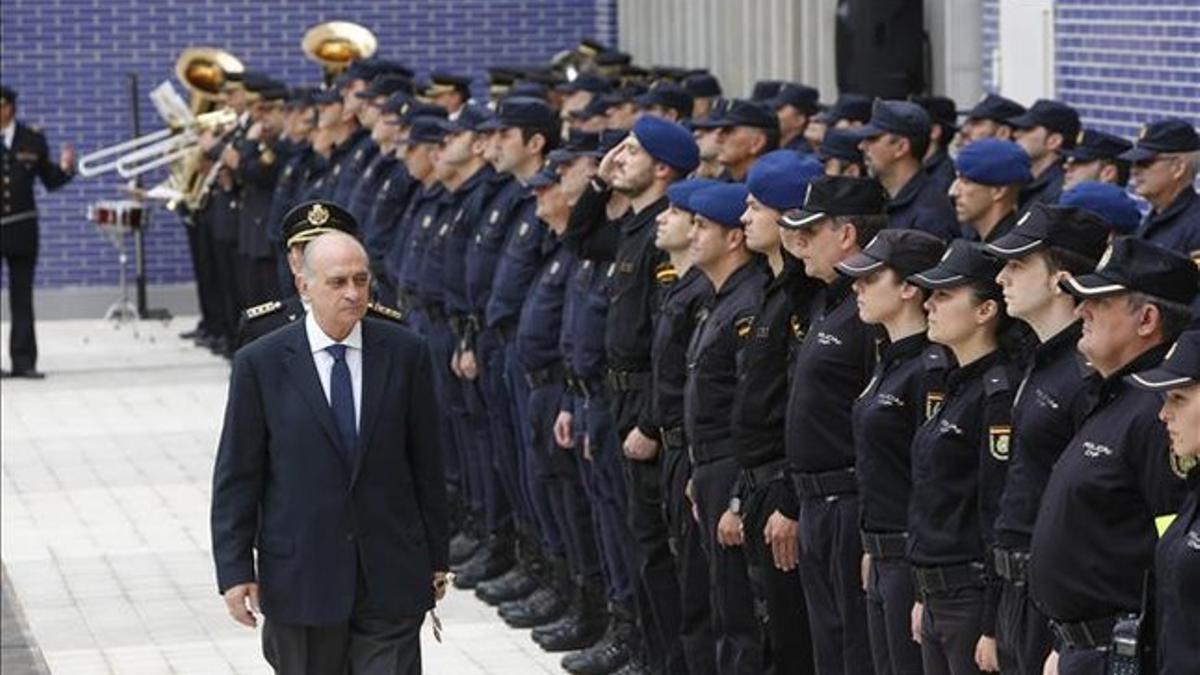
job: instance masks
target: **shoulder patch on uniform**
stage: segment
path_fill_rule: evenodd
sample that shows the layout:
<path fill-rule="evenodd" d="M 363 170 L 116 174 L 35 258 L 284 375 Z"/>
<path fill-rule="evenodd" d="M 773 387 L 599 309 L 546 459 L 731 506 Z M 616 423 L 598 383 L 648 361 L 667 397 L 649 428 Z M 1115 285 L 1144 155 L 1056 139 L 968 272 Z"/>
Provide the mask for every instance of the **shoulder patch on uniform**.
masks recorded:
<path fill-rule="evenodd" d="M 394 322 L 401 323 L 405 323 L 405 316 L 403 312 L 397 309 L 375 302 L 370 302 L 367 306 L 368 313 Z"/>
<path fill-rule="evenodd" d="M 999 461 L 1009 461 L 1011 450 L 1011 426 L 1007 425 L 993 425 L 989 427 L 989 450 L 992 457 Z"/>
<path fill-rule="evenodd" d="M 658 283 L 662 285 L 669 285 L 675 282 L 679 279 L 679 274 L 675 267 L 669 262 L 663 262 L 656 267 L 655 273 L 655 277 Z"/>
<path fill-rule="evenodd" d="M 285 306 L 281 301 L 270 301 L 245 309 L 244 314 L 246 319 L 254 319 L 274 313 L 280 310 Z"/>
<path fill-rule="evenodd" d="M 738 319 L 734 322 L 735 331 L 738 337 L 742 339 L 748 338 L 751 334 L 755 317 L 752 314 Z"/>
<path fill-rule="evenodd" d="M 1010 379 L 1006 370 L 1003 366 L 999 366 L 989 369 L 984 375 L 984 391 L 987 396 L 992 396 L 1009 391 L 1011 387 Z"/>

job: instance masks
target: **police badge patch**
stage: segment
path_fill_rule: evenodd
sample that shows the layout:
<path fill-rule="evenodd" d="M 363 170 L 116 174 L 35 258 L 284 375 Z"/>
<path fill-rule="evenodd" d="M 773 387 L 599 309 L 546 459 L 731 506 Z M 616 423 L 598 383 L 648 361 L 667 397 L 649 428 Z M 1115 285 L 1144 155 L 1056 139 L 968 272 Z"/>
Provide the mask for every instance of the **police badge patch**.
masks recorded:
<path fill-rule="evenodd" d="M 989 449 L 992 456 L 999 461 L 1006 461 L 1010 458 L 1011 446 L 1011 426 L 1005 425 L 994 425 L 989 427 Z"/>

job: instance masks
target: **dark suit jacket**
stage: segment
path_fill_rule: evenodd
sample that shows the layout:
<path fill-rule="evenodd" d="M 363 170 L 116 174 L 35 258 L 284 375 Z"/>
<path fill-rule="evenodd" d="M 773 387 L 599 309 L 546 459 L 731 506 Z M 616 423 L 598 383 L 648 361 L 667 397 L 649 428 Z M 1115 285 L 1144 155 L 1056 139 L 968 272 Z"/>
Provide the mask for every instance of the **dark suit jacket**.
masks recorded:
<path fill-rule="evenodd" d="M 40 180 L 47 190 L 53 191 L 70 181 L 73 175 L 63 171 L 49 153 L 46 138 L 40 131 L 17 122 L 15 128 L 12 147 L 4 149 L 0 143 L 0 181 L 3 185 L 0 191 L 0 218 L 7 223 L 10 218 L 18 219 L 11 223 L 0 226 L 0 250 L 10 255 L 36 255 L 38 247 L 38 227 L 34 189 L 35 182 Z M 32 217 L 16 218 L 32 212 Z"/>
<path fill-rule="evenodd" d="M 448 522 L 440 439 L 432 386 L 430 356 L 423 340 L 399 325 L 367 318 L 363 320 L 363 381 L 359 446 L 349 466 L 311 356 L 304 321 L 292 323 L 242 348 L 235 356 L 224 425 L 214 472 L 211 524 L 219 591 L 241 583 L 258 580 L 262 612 L 274 621 L 300 625 L 325 625 L 347 621 L 354 605 L 357 575 L 362 571 L 371 602 L 384 615 L 395 618 L 419 616 L 433 605 L 432 573 L 448 568 Z"/>

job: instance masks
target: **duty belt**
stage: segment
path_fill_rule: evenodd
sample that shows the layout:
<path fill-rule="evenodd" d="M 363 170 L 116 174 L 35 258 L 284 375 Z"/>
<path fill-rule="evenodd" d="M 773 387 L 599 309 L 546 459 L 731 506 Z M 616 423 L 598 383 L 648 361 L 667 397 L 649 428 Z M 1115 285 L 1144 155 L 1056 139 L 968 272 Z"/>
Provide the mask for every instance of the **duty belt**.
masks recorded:
<path fill-rule="evenodd" d="M 1107 647 L 1112 644 L 1112 631 L 1119 618 L 1115 615 L 1098 619 L 1073 622 L 1061 622 L 1051 619 L 1049 625 L 1064 645 L 1072 648 L 1083 649 L 1091 649 Z"/>
<path fill-rule="evenodd" d="M 36 210 L 31 210 L 0 217 L 0 226 L 4 226 L 32 219 L 36 219 L 38 214 Z"/>
<path fill-rule="evenodd" d="M 998 576 L 1015 585 L 1024 585 L 1027 581 L 1027 576 L 1030 552 L 996 548 L 993 551 L 993 558 L 994 568 Z"/>
<path fill-rule="evenodd" d="M 855 494 L 857 490 L 857 480 L 854 468 L 848 468 L 834 471 L 815 473 L 804 473 L 796 472 L 792 474 L 792 480 L 798 495 L 803 498 L 822 498 L 830 496 Z"/>
<path fill-rule="evenodd" d="M 649 388 L 651 380 L 651 374 L 648 372 L 641 372 L 613 369 L 609 369 L 607 375 L 606 380 L 609 387 L 613 392 L 622 392 L 639 391 Z"/>
<path fill-rule="evenodd" d="M 787 475 L 787 467 L 788 463 L 786 458 L 778 458 L 751 468 L 742 469 L 743 482 L 749 492 L 753 492 L 779 478 Z"/>
<path fill-rule="evenodd" d="M 907 532 L 871 532 L 861 529 L 860 534 L 864 552 L 876 560 L 887 560 L 903 558 L 907 555 Z"/>
<path fill-rule="evenodd" d="M 686 445 L 686 438 L 685 433 L 682 427 L 677 426 L 669 428 L 659 427 L 660 437 L 663 444 L 668 450 L 681 449 Z"/>
<path fill-rule="evenodd" d="M 985 586 L 985 566 L 981 561 L 963 564 L 932 567 L 913 567 L 913 572 L 917 593 L 922 597 L 930 594 L 950 592 L 966 588 Z"/>
<path fill-rule="evenodd" d="M 561 363 L 556 363 L 544 368 L 527 372 L 525 378 L 528 385 L 531 389 L 535 389 L 563 382 L 564 371 Z"/>
<path fill-rule="evenodd" d="M 688 445 L 689 457 L 693 466 L 698 466 L 730 457 L 735 454 L 735 446 L 731 439 L 705 443 L 692 443 Z"/>

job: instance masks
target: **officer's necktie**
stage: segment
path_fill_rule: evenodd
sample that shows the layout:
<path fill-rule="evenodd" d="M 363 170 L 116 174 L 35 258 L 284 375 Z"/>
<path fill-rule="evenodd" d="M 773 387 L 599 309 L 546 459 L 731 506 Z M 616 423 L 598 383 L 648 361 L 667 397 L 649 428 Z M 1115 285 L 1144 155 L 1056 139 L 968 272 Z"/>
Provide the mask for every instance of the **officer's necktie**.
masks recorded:
<path fill-rule="evenodd" d="M 357 450 L 358 433 L 355 416 L 354 397 L 350 373 L 346 358 L 347 345 L 341 344 L 334 344 L 324 348 L 334 359 L 331 376 L 330 389 L 330 404 L 338 431 L 342 439 L 348 458 L 352 458 Z"/>

